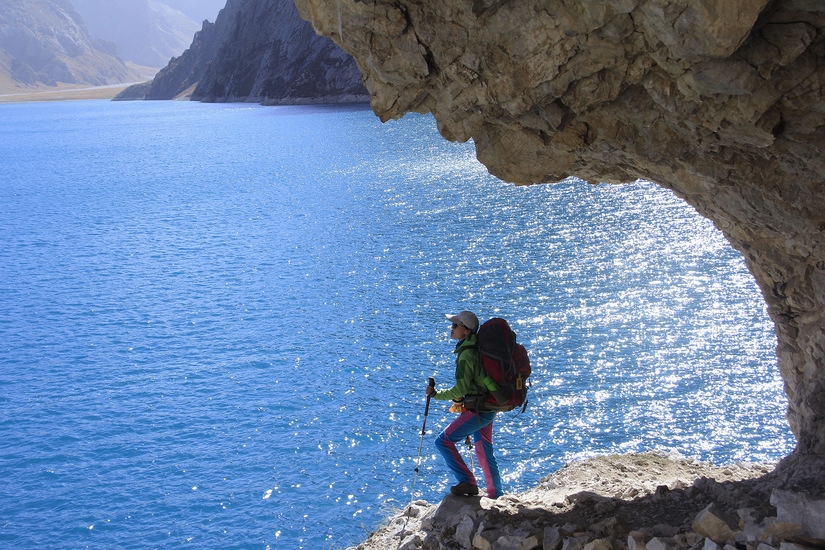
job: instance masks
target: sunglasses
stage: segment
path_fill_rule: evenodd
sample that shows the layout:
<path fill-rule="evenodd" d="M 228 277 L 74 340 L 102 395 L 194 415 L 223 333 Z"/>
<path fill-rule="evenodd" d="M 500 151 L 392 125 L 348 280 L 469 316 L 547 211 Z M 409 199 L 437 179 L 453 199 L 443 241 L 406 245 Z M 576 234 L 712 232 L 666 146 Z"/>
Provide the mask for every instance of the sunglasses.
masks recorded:
<path fill-rule="evenodd" d="M 452 323 L 451 328 L 454 329 L 459 327 L 460 326 L 464 326 L 456 323 Z"/>

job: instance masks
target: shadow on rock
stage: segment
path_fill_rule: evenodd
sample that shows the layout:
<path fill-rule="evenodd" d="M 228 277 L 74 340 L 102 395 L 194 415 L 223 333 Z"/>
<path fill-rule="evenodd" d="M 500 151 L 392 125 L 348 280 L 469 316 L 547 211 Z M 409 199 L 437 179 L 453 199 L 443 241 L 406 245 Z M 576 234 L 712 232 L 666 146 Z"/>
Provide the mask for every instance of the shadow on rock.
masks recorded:
<path fill-rule="evenodd" d="M 448 494 L 437 506 L 418 500 L 359 545 L 359 550 L 452 548 L 492 550 L 716 550 L 801 550 L 825 547 L 825 463 L 821 457 L 787 457 L 772 470 L 764 465 L 741 464 L 723 467 L 649 454 L 596 457 L 577 462 L 542 480 L 539 486 L 526 492 L 493 500 L 482 497 L 456 497 Z"/>

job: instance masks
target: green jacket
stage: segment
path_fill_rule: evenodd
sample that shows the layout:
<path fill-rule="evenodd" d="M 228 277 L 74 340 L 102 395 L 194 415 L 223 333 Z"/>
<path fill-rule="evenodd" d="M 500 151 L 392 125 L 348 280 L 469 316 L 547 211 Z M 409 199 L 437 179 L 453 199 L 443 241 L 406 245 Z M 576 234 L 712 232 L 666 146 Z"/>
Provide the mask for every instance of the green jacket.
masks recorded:
<path fill-rule="evenodd" d="M 483 380 L 487 375 L 480 363 L 477 348 L 477 339 L 475 334 L 471 334 L 457 345 L 455 351 L 457 355 L 455 376 L 456 382 L 454 386 L 447 390 L 437 392 L 431 396 L 437 400 L 459 400 L 468 395 L 480 394 L 486 391 Z"/>

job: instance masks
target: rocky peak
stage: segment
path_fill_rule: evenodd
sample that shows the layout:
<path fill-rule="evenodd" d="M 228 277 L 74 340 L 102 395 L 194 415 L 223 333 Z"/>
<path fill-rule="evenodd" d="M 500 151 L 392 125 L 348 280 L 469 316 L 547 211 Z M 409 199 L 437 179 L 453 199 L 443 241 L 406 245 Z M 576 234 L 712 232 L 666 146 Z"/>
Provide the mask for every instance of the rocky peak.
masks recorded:
<path fill-rule="evenodd" d="M 269 104 L 287 104 L 366 101 L 367 93 L 358 70 L 352 58 L 327 38 L 318 36 L 309 24 L 299 17 L 291 0 L 229 0 L 213 25 L 205 24 L 187 51 L 170 62 L 157 76 L 148 89 L 127 91 L 124 95 L 143 97 L 147 99 L 168 99 L 189 94 L 193 100 L 212 102 L 248 101 Z"/>

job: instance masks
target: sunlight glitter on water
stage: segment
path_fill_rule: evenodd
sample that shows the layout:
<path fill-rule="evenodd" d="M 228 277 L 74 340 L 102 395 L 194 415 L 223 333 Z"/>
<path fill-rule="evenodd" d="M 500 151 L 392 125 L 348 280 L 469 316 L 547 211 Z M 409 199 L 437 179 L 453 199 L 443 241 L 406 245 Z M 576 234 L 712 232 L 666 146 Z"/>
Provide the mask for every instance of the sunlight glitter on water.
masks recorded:
<path fill-rule="evenodd" d="M 18 547 L 46 546 L 55 539 L 90 547 L 216 547 L 264 546 L 297 548 L 358 541 L 390 508 L 408 503 L 423 419 L 423 384 L 429 375 L 445 386 L 453 376 L 454 360 L 443 314 L 467 308 L 508 319 L 529 351 L 534 371 L 527 412 L 497 418 L 496 439 L 508 492 L 523 490 L 574 457 L 657 448 L 719 462 L 776 459 L 791 448 L 772 330 L 763 301 L 741 258 L 712 226 L 670 193 L 644 181 L 615 187 L 570 180 L 552 185 L 516 188 L 489 177 L 468 144 L 447 144 L 436 134 L 432 118 L 413 116 L 381 126 L 366 109 L 267 108 L 150 103 L 66 105 L 4 109 L 0 157 L 14 176 L 0 186 L 0 306 L 0 393 L 3 469 L 0 479 L 0 514 L 10 522 L 0 539 Z M 416 492 L 435 501 L 452 482 L 431 442 L 452 417 L 441 403 L 430 409 Z"/>

